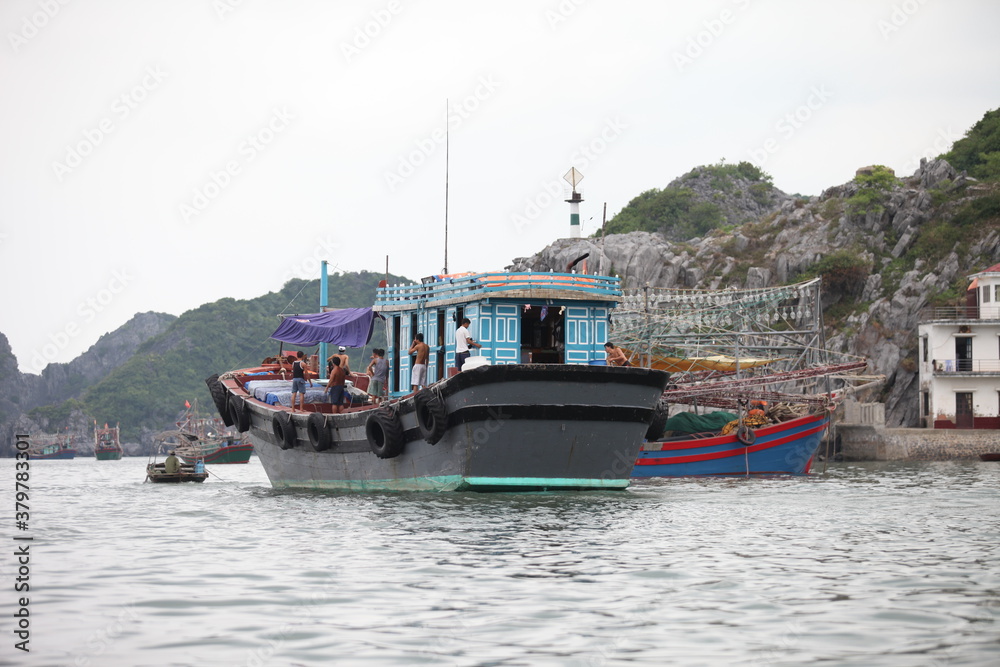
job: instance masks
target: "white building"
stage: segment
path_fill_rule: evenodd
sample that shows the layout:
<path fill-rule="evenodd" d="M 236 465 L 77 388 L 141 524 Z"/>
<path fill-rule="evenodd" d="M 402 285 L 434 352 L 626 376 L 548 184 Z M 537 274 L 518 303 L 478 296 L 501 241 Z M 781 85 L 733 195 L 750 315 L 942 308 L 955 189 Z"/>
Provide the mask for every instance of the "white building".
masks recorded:
<path fill-rule="evenodd" d="M 1000 263 L 970 277 L 972 281 L 968 288 L 966 307 L 935 308 L 933 313 L 918 326 L 919 342 L 920 415 L 924 425 L 931 428 L 1000 429 Z"/>

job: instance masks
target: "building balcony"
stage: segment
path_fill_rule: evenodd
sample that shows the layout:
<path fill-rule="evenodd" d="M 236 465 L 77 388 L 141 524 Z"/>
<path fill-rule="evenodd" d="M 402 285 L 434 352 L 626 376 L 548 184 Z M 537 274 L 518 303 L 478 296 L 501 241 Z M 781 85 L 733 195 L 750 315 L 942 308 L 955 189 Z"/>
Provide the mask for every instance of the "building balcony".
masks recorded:
<path fill-rule="evenodd" d="M 994 322 L 1000 321 L 1000 302 L 996 303 L 988 303 L 975 306 L 939 307 L 925 309 L 921 314 L 920 323 L 930 323 L 934 322 L 949 323 L 974 323 L 987 321 Z"/>
<path fill-rule="evenodd" d="M 961 375 L 970 376 L 985 376 L 1000 375 L 1000 359 L 987 359 L 983 360 L 965 359 L 954 360 L 956 359 L 942 360 L 934 360 L 932 369 L 935 376 Z"/>

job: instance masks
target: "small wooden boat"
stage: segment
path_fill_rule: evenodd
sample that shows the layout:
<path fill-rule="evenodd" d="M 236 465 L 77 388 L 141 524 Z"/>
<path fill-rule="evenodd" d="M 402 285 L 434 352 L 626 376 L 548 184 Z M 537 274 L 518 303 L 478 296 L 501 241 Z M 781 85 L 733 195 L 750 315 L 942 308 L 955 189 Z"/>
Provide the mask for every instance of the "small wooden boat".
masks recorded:
<path fill-rule="evenodd" d="M 981 461 L 1000 461 L 1000 452 L 993 452 L 989 453 L 980 454 L 979 457 Z"/>
<path fill-rule="evenodd" d="M 727 434 L 705 433 L 675 437 L 646 443 L 640 453 L 632 477 L 729 476 L 756 475 L 803 475 L 808 473 L 829 420 L 828 414 L 824 413 L 801 416 L 784 422 Z"/>
<path fill-rule="evenodd" d="M 167 473 L 165 469 L 165 463 L 154 463 L 147 464 L 147 480 L 154 483 L 171 483 L 194 482 L 200 483 L 205 481 L 209 475 L 206 471 L 196 472 L 195 465 L 181 464 L 179 472 L 175 473 Z"/>

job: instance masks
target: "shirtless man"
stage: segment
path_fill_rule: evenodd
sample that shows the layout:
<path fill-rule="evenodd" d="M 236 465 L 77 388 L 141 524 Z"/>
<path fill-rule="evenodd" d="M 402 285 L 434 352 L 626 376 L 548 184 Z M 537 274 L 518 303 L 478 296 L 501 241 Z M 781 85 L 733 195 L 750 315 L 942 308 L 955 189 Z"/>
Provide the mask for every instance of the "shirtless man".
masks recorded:
<path fill-rule="evenodd" d="M 629 366 L 631 365 L 622 349 L 610 342 L 606 342 L 604 346 L 606 351 L 607 364 L 617 366 Z"/>
<path fill-rule="evenodd" d="M 426 376 L 427 364 L 429 353 L 429 347 L 424 341 L 424 335 L 418 332 L 409 350 L 409 354 L 415 354 L 416 356 L 411 373 L 411 387 L 413 391 L 417 391 L 426 385 Z"/>

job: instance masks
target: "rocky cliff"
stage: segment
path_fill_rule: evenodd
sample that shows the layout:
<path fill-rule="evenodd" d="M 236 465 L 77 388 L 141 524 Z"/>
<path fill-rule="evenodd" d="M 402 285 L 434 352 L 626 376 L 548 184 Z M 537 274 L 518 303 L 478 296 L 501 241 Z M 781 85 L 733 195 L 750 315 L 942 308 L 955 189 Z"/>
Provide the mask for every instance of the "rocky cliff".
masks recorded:
<path fill-rule="evenodd" d="M 103 336 L 85 352 L 69 363 L 52 363 L 45 367 L 40 375 L 21 373 L 6 336 L 0 333 L 0 444 L 5 446 L 11 442 L 15 430 L 25 433 L 44 433 L 56 427 L 50 421 L 57 422 L 61 428 L 70 427 L 72 431 L 88 437 L 92 426 L 82 413 L 76 415 L 71 406 L 67 406 L 56 419 L 40 415 L 30 418 L 27 413 L 37 407 L 61 404 L 68 399 L 78 398 L 83 391 L 126 362 L 144 342 L 163 332 L 176 317 L 168 314 L 148 312 L 138 314 L 119 328 Z"/>
<path fill-rule="evenodd" d="M 827 336 L 829 349 L 870 358 L 873 371 L 888 377 L 879 400 L 885 401 L 887 426 L 917 426 L 918 392 L 916 372 L 917 326 L 924 308 L 931 304 L 957 303 L 963 297 L 968 275 L 1000 262 L 1000 185 L 976 183 L 941 159 L 922 163 L 916 174 L 897 181 L 881 195 L 878 204 L 860 212 L 854 204 L 863 185 L 853 181 L 825 190 L 820 196 L 807 199 L 783 198 L 779 210 L 727 231 L 720 229 L 706 236 L 678 244 L 657 233 L 639 232 L 588 239 L 561 239 L 532 257 L 516 259 L 509 270 L 562 270 L 579 255 L 589 252 L 588 269 L 618 274 L 626 287 L 684 287 L 710 289 L 780 285 L 815 275 L 824 275 Z"/>

